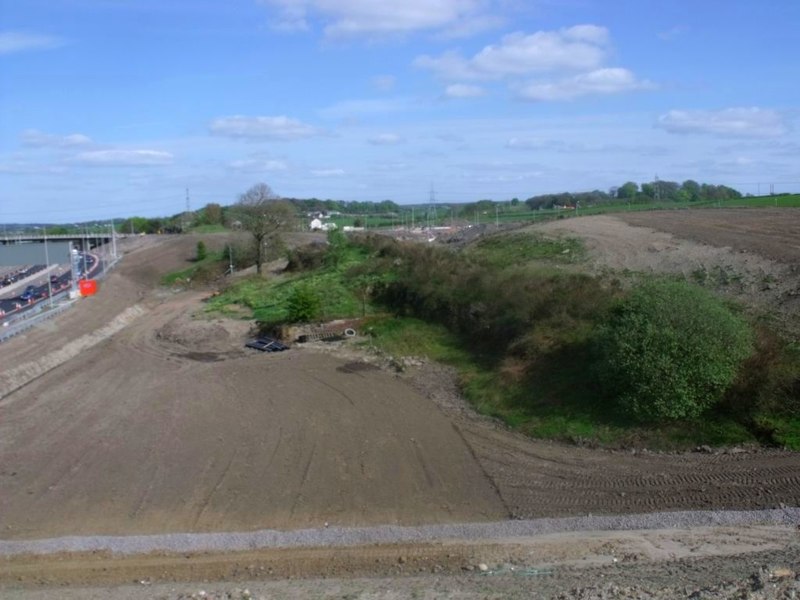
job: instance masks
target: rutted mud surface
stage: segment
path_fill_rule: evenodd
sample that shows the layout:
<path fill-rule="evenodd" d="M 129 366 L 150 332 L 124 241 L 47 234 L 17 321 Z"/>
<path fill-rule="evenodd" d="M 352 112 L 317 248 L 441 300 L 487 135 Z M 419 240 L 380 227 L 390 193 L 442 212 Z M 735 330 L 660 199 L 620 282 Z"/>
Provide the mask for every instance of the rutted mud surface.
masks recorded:
<path fill-rule="evenodd" d="M 425 364 L 412 371 L 412 385 L 434 401 L 451 420 L 500 494 L 510 513 L 516 518 L 554 517 L 587 514 L 619 514 L 668 510 L 773 508 L 796 505 L 800 496 L 800 455 L 794 452 L 775 450 L 750 451 L 735 449 L 712 453 L 655 453 L 639 451 L 611 451 L 569 446 L 560 443 L 534 440 L 508 430 L 491 420 L 476 414 L 458 395 L 454 374 L 450 369 L 434 364 Z"/>

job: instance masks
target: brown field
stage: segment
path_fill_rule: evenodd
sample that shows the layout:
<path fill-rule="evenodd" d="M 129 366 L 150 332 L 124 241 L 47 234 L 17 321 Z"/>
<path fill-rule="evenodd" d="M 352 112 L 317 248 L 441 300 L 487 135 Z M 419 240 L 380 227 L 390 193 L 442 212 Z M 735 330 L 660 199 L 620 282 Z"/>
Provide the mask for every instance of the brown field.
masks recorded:
<path fill-rule="evenodd" d="M 627 223 L 639 227 L 648 227 L 672 234 L 680 238 L 687 239 L 718 247 L 729 247 L 736 251 L 749 252 L 765 258 L 795 266 L 800 265 L 800 208 L 770 209 L 720 209 L 624 213 L 618 216 Z"/>
<path fill-rule="evenodd" d="M 373 367 L 351 351 L 335 353 L 296 348 L 277 356 L 245 352 L 248 323 L 199 317 L 203 292 L 163 290 L 156 285 L 160 274 L 186 265 L 198 238 L 151 237 L 134 240 L 117 270 L 102 284 L 98 296 L 85 299 L 58 320 L 0 345 L 0 540 L 42 539 L 70 535 L 218 532 L 391 524 L 412 525 L 597 514 L 620 514 L 695 509 L 751 509 L 796 506 L 800 497 L 800 455 L 780 450 L 666 454 L 601 451 L 527 439 L 473 413 L 461 402 L 449 371 L 427 364 L 402 377 Z M 768 271 L 786 278 L 774 292 L 785 298 L 787 322 L 792 316 L 790 266 L 779 262 L 779 247 L 797 248 L 800 212 L 783 210 L 652 213 L 567 220 L 542 228 L 584 237 L 598 268 L 646 270 L 661 264 L 695 268 L 703 264 L 702 245 L 711 260 L 749 268 L 756 279 Z M 134 571 L 165 580 L 225 577 L 231 560 L 220 558 L 204 571 L 202 560 L 188 571 L 169 558 L 145 570 L 146 557 L 110 578 L 95 562 L 109 557 L 82 558 L 62 576 L 44 577 L 61 559 L 27 557 L 0 562 L 0 591 L 34 583 L 100 584 L 127 581 Z M 369 549 L 330 569 L 333 551 L 314 569 L 298 569 L 298 576 L 391 573 L 381 561 L 397 552 Z M 426 568 L 439 563 L 455 570 L 476 556 L 470 544 L 450 547 L 446 556 L 424 544 L 399 549 Z M 222 237 L 206 236 L 207 245 L 224 244 Z M 759 542 L 746 551 L 769 549 Z"/>

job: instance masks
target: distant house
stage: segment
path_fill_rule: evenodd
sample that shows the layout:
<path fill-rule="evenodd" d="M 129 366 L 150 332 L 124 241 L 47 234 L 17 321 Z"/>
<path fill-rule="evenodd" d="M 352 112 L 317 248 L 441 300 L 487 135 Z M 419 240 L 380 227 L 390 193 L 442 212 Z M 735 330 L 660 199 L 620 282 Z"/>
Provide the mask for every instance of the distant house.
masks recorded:
<path fill-rule="evenodd" d="M 331 222 L 323 223 L 319 218 L 315 218 L 310 221 L 309 228 L 312 231 L 329 231 L 337 229 L 337 225 Z"/>

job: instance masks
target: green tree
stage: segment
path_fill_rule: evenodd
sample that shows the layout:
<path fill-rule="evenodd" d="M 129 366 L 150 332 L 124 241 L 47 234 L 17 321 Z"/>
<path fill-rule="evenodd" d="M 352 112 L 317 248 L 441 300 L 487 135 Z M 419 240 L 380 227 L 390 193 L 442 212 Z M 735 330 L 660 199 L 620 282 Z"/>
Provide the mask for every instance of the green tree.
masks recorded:
<path fill-rule="evenodd" d="M 295 215 L 292 205 L 280 199 L 267 184 L 260 183 L 253 186 L 241 195 L 235 207 L 235 212 L 244 229 L 250 233 L 252 237 L 256 268 L 256 273 L 261 274 L 262 266 L 270 252 L 275 252 L 278 247 L 282 245 L 280 234 L 288 229 L 292 223 Z"/>
<path fill-rule="evenodd" d="M 289 322 L 309 322 L 314 320 L 319 316 L 322 306 L 322 297 L 308 285 L 300 285 L 295 288 L 288 299 L 288 318 Z"/>
<path fill-rule="evenodd" d="M 348 240 L 345 234 L 339 228 L 328 231 L 327 236 L 327 242 L 328 246 L 325 258 L 325 262 L 327 266 L 336 267 L 343 261 L 347 253 Z"/>
<path fill-rule="evenodd" d="M 641 186 L 641 193 L 640 195 L 649 199 L 654 199 L 656 195 L 656 187 L 654 183 L 643 183 Z"/>
<path fill-rule="evenodd" d="M 205 243 L 201 240 L 197 242 L 196 251 L 196 259 L 198 262 L 204 260 L 207 256 L 207 249 Z"/>
<path fill-rule="evenodd" d="M 617 189 L 617 198 L 621 199 L 630 200 L 636 197 L 639 188 L 637 184 L 630 181 L 625 183 Z"/>
<path fill-rule="evenodd" d="M 212 225 L 217 224 L 223 224 L 223 213 L 221 205 L 214 203 L 210 203 L 205 206 L 203 211 L 204 217 L 205 222 Z"/>
<path fill-rule="evenodd" d="M 736 376 L 739 365 L 752 353 L 753 336 L 748 324 L 707 291 L 701 288 L 680 282 L 651 282 L 637 288 L 616 310 L 599 336 L 597 347 L 599 352 L 598 377 L 607 395 L 614 397 L 623 412 L 639 420 L 652 421 L 695 417 L 719 401 Z"/>
<path fill-rule="evenodd" d="M 685 193 L 689 201 L 695 202 L 701 199 L 701 188 L 699 183 L 693 180 L 687 180 L 682 183 L 681 188 Z"/>

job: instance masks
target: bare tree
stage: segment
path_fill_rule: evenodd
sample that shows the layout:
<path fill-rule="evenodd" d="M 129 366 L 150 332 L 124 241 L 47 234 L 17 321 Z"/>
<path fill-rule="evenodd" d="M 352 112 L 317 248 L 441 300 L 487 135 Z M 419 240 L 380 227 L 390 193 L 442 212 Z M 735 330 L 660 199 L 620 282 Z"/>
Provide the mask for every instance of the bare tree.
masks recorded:
<path fill-rule="evenodd" d="M 267 184 L 258 183 L 241 195 L 236 205 L 236 213 L 244 229 L 250 233 L 253 239 L 257 273 L 261 275 L 261 270 L 269 249 L 279 245 L 281 232 L 287 229 L 294 219 L 295 211 L 291 204 L 281 200 Z"/>

